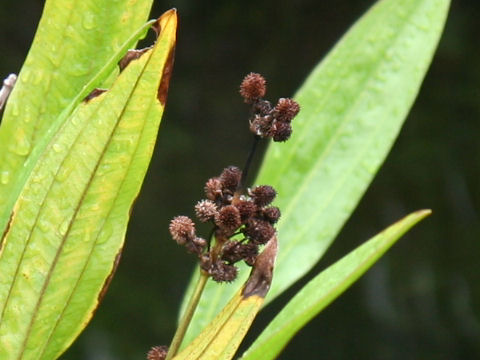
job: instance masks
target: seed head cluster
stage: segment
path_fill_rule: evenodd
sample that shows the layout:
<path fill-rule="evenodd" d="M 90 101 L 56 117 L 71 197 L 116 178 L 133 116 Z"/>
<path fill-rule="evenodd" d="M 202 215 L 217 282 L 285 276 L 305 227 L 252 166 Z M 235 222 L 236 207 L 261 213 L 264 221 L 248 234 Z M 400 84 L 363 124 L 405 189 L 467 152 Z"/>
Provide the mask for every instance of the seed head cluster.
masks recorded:
<path fill-rule="evenodd" d="M 245 77 L 240 86 L 240 94 L 244 99 L 245 103 L 251 104 L 253 113 L 250 119 L 250 129 L 254 134 L 263 138 L 271 138 L 276 142 L 283 142 L 289 139 L 292 133 L 292 128 L 291 123 L 293 119 L 298 113 L 300 109 L 299 104 L 291 98 L 280 98 L 274 108 L 269 101 L 263 99 L 266 92 L 266 81 L 260 74 L 254 73 L 250 73 Z"/>
<path fill-rule="evenodd" d="M 188 251 L 197 255 L 201 269 L 217 282 L 232 282 L 237 276 L 238 269 L 235 264 L 242 261 L 253 267 L 259 252 L 259 247 L 266 244 L 276 233 L 274 226 L 280 218 L 280 209 L 271 205 L 277 194 L 274 188 L 268 185 L 262 185 L 244 190 L 242 171 L 237 167 L 231 166 L 224 169 L 219 176 L 210 178 L 204 186 L 205 198 L 199 201 L 194 208 L 195 215 L 199 222 L 212 224 L 213 228 L 210 237 L 214 235 L 215 240 L 213 244 L 197 235 L 194 221 L 186 216 L 178 216 L 172 219 L 169 228 L 172 237 L 180 246 L 185 246 Z M 275 106 L 263 98 L 266 92 L 266 81 L 260 74 L 250 73 L 243 80 L 240 87 L 240 93 L 246 103 L 252 106 L 252 114 L 250 121 L 250 130 L 256 135 L 256 141 L 261 138 L 271 138 L 275 141 L 287 141 L 292 132 L 291 122 L 300 110 L 298 103 L 288 98 L 280 98 Z M 244 169 L 248 169 L 249 161 Z"/>
<path fill-rule="evenodd" d="M 242 173 L 239 168 L 232 166 L 224 169 L 220 175 L 207 181 L 205 187 L 205 195 L 207 199 L 200 200 L 195 206 L 195 214 L 200 222 L 211 222 L 214 226 L 214 232 L 217 242 L 214 249 L 207 249 L 207 241 L 197 236 L 193 220 L 186 216 L 177 216 L 171 221 L 169 229 L 173 239 L 180 245 L 184 246 L 199 257 L 201 268 L 209 274 L 217 282 L 231 282 L 237 277 L 237 268 L 233 265 L 239 261 L 243 261 L 252 266 L 259 251 L 259 246 L 264 245 L 275 233 L 274 225 L 280 217 L 280 210 L 276 207 L 270 205 L 277 193 L 271 186 L 263 185 L 252 188 L 244 195 L 238 191 Z"/>

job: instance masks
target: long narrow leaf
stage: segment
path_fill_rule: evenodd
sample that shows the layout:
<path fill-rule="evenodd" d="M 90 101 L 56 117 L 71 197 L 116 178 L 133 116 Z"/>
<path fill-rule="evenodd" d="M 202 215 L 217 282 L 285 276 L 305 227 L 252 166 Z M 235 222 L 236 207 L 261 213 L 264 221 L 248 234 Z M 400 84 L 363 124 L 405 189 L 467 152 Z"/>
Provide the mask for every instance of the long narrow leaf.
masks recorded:
<path fill-rule="evenodd" d="M 319 274 L 300 290 L 296 295 L 281 311 L 255 341 L 241 359 L 247 360 L 266 360 L 275 359 L 295 334 L 307 323 L 358 279 L 368 269 L 406 232 L 417 223 L 430 214 L 430 210 L 422 210 L 409 215 L 389 227 L 365 243 Z"/>
<path fill-rule="evenodd" d="M 80 105 L 66 122 L 58 128 L 39 156 L 14 207 L 9 227 L 4 235 L 0 256 L 0 359 L 53 359 L 63 352 L 87 324 L 98 304 L 112 274 L 122 248 L 131 206 L 138 193 L 150 160 L 165 102 L 175 43 L 176 19 L 175 10 L 163 15 L 158 22 L 162 30 L 154 47 L 126 67 L 108 91 Z"/>
<path fill-rule="evenodd" d="M 279 254 L 274 282 L 265 303 L 272 300 L 307 272 L 322 256 L 354 209 L 387 155 L 413 103 L 431 61 L 444 25 L 450 0 L 381 0 L 356 23 L 312 73 L 295 96 L 302 109 L 293 124 L 294 130 L 291 140 L 284 144 L 271 144 L 256 183 L 273 185 L 278 191 L 277 204 L 283 213 L 278 226 Z M 235 286 L 221 287 L 209 282 L 199 306 L 199 311 L 186 338 L 186 344 L 212 319 L 236 290 Z M 242 267 L 241 272 L 245 277 L 248 272 Z"/>
<path fill-rule="evenodd" d="M 128 0 L 121 0 L 113 4 L 108 0 L 87 0 L 81 1 L 59 0 L 47 0 L 34 40 L 7 105 L 0 129 L 0 202 L 3 212 L 13 188 L 18 184 L 18 177 L 26 158 L 30 155 L 37 143 L 43 139 L 46 132 L 51 125 L 79 93 L 87 82 L 96 74 L 107 61 L 147 19 L 152 0 L 143 0 L 132 2 Z M 138 37 L 130 42 L 130 47 L 135 46 Z M 6 219 L 0 218 L 0 225 L 2 229 Z"/>

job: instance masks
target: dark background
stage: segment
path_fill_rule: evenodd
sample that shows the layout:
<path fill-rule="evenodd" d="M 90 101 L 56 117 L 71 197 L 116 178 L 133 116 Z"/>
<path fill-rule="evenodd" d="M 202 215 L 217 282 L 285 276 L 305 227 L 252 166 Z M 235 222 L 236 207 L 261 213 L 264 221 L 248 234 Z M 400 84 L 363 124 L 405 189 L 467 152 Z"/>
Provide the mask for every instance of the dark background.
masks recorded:
<path fill-rule="evenodd" d="M 480 1 L 454 1 L 443 38 L 418 98 L 392 151 L 354 214 L 311 276 L 408 212 L 425 207 L 433 208 L 434 214 L 406 236 L 356 284 L 324 311 L 295 337 L 280 359 L 480 359 L 479 207 L 480 201 L 479 169 L 480 151 L 477 139 L 480 133 L 480 64 L 479 35 Z M 195 261 L 168 237 L 168 221 L 177 214 L 191 214 L 193 204 L 202 197 L 203 182 L 227 165 L 243 163 L 251 139 L 246 127 L 247 110 L 237 92 L 240 79 L 250 71 L 262 72 L 269 81 L 269 99 L 292 95 L 310 71 L 354 21 L 372 4 L 374 0 L 286 1 L 156 1 L 152 18 L 175 6 L 180 16 L 176 61 L 167 107 L 153 160 L 131 221 L 122 260 L 106 298 L 91 323 L 63 359 L 142 359 L 151 345 L 168 343 L 174 331 L 178 306 Z M 0 77 L 19 70 L 33 38 L 43 5 L 41 0 L 1 1 L 0 8 Z M 290 292 L 268 307 L 258 318 L 249 339 L 256 334 L 294 292 Z"/>

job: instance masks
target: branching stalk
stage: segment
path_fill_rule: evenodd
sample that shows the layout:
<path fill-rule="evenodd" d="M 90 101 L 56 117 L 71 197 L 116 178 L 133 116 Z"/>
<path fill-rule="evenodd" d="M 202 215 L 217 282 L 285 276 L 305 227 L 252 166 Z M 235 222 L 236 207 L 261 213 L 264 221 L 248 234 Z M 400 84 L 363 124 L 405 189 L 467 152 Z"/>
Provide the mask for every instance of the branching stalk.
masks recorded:
<path fill-rule="evenodd" d="M 239 187 L 241 191 L 242 190 L 246 187 L 246 183 L 248 174 L 248 172 L 252 163 L 254 155 L 256 151 L 257 146 L 260 141 L 260 137 L 256 135 L 253 142 L 248 155 L 243 169 L 242 170 L 242 175 Z"/>

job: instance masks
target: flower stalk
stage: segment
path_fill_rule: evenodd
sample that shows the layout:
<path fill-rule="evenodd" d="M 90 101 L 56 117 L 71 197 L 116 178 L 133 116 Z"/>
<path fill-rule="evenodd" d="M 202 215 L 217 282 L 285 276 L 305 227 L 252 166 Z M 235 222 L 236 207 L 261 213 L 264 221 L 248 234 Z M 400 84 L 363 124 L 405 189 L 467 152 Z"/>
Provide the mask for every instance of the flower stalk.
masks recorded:
<path fill-rule="evenodd" d="M 200 270 L 200 275 L 197 281 L 195 288 L 183 315 L 172 341 L 168 351 L 167 356 L 165 360 L 169 360 L 173 358 L 177 353 L 179 349 L 189 325 L 192 319 L 197 306 L 202 294 L 203 290 L 208 279 L 208 275 L 204 271 Z"/>

